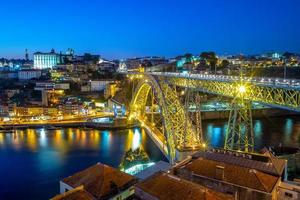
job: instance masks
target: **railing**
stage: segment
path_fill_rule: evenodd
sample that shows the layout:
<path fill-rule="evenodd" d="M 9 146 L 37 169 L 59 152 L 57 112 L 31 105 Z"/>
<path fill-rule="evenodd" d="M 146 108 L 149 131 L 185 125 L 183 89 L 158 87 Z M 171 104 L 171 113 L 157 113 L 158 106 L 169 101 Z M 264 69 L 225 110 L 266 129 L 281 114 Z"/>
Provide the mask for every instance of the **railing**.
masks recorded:
<path fill-rule="evenodd" d="M 222 82 L 236 82 L 251 83 L 251 84 L 264 86 L 280 88 L 292 88 L 296 90 L 300 90 L 300 80 L 298 79 L 289 79 L 277 78 L 255 77 L 243 77 L 235 76 L 221 75 L 199 74 L 184 73 L 170 72 L 150 72 L 146 73 L 149 74 L 157 76 L 162 76 L 173 77 L 184 78 L 202 80 L 208 80 Z"/>

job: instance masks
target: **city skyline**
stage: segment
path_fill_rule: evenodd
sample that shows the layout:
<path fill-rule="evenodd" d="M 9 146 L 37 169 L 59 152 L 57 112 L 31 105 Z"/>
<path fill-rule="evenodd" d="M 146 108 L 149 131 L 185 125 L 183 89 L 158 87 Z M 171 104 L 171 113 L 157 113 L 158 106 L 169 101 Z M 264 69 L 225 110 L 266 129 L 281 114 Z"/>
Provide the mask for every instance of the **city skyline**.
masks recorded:
<path fill-rule="evenodd" d="M 91 1 L 89 3 L 65 1 L 44 1 L 37 4 L 33 2 L 22 2 L 14 0 L 1 3 L 4 7 L 13 9 L 5 9 L 1 11 L 0 16 L 2 27 L 0 34 L 0 57 L 15 58 L 23 58 L 26 47 L 31 55 L 36 51 L 43 51 L 47 52 L 54 48 L 62 51 L 70 47 L 74 49 L 77 54 L 88 52 L 112 59 L 153 55 L 171 57 L 189 52 L 195 54 L 205 51 L 214 51 L 218 54 L 257 54 L 272 51 L 286 52 L 284 51 L 300 52 L 300 28 L 297 21 L 300 8 L 300 2 L 293 0 L 287 1 L 278 0 L 274 1 L 268 0 L 263 2 L 257 1 L 212 1 L 208 2 L 184 1 L 163 1 L 140 2 L 133 4 L 119 1 L 114 3 Z"/>

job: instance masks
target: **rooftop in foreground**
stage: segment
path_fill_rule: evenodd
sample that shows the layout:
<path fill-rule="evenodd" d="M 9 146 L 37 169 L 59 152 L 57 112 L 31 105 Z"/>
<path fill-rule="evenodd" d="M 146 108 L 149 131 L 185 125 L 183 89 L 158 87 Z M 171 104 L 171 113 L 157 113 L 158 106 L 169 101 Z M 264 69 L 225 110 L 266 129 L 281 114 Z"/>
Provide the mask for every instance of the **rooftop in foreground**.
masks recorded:
<path fill-rule="evenodd" d="M 188 181 L 179 178 L 169 174 L 163 172 L 159 172 L 140 183 L 136 185 L 135 195 L 142 200 L 144 195 L 150 195 L 160 200 L 181 200 L 185 199 L 194 200 L 229 200 L 234 199 L 230 195 L 226 195 L 218 192 L 213 191 L 209 189 Z"/>
<path fill-rule="evenodd" d="M 82 185 L 86 191 L 95 197 L 96 199 L 105 198 L 115 195 L 119 191 L 124 190 L 135 183 L 136 183 L 136 178 L 130 175 L 108 166 L 100 163 L 98 163 L 90 167 L 73 175 L 62 180 L 63 182 L 72 187 L 75 188 Z"/>
<path fill-rule="evenodd" d="M 195 153 L 191 158 L 177 165 L 175 169 L 178 173 L 183 174 L 187 173 L 202 179 L 208 179 L 227 183 L 232 185 L 236 185 L 240 187 L 249 188 L 267 193 L 271 193 L 279 180 L 285 175 L 284 172 L 286 161 L 275 157 L 267 151 L 263 154 L 254 154 L 223 150 L 214 149 Z"/>
<path fill-rule="evenodd" d="M 60 194 L 50 199 L 51 200 L 94 200 L 96 199 L 82 188 L 84 187 L 79 187 L 69 191 L 62 194 Z"/>
<path fill-rule="evenodd" d="M 247 153 L 235 151 L 220 149 L 213 149 L 206 151 L 202 152 L 198 152 L 193 155 L 193 158 L 197 158 L 201 157 L 206 159 L 208 160 L 212 160 L 229 164 L 236 165 L 241 167 L 245 167 L 258 170 L 269 174 L 277 176 L 281 176 L 285 168 L 286 162 L 286 160 L 277 158 L 271 153 L 266 149 L 263 149 L 263 154 L 251 153 Z"/>

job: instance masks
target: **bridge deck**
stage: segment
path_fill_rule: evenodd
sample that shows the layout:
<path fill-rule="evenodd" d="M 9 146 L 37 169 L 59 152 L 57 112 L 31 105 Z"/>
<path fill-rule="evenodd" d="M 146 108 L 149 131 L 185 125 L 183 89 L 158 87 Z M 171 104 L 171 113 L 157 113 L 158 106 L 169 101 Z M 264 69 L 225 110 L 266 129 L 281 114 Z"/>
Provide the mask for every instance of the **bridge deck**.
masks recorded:
<path fill-rule="evenodd" d="M 160 150 L 165 156 L 167 158 L 169 158 L 168 154 L 168 150 L 167 145 L 164 141 L 165 141 L 164 137 L 157 128 L 153 127 L 151 127 L 151 125 L 139 119 L 140 123 L 142 124 L 144 129 L 145 129 L 147 133 Z"/>

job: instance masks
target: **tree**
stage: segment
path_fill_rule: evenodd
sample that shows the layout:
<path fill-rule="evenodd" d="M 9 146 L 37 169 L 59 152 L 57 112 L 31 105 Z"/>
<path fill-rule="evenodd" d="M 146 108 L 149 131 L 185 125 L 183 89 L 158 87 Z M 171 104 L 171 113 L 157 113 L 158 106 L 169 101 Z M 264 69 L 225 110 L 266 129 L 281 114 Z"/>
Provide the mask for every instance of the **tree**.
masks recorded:
<path fill-rule="evenodd" d="M 293 55 L 294 57 L 294 54 L 289 52 L 285 52 L 283 55 L 283 57 L 286 59 L 290 59 Z"/>
<path fill-rule="evenodd" d="M 228 60 L 222 60 L 221 64 L 220 65 L 221 68 L 225 68 L 228 67 L 229 63 L 230 64 Z"/>
<path fill-rule="evenodd" d="M 193 55 L 190 53 L 186 53 L 184 56 L 186 60 L 186 63 L 192 63 Z"/>
<path fill-rule="evenodd" d="M 215 52 L 202 52 L 200 55 L 200 57 L 201 59 L 206 61 L 206 62 L 210 68 L 211 71 L 211 67 L 216 67 L 218 59 L 216 56 Z M 216 68 L 215 69 L 216 71 Z"/>
<path fill-rule="evenodd" d="M 25 105 L 26 99 L 27 96 L 26 96 L 24 92 L 23 92 L 16 94 L 10 99 L 12 103 L 14 103 L 18 106 L 20 106 Z"/>

